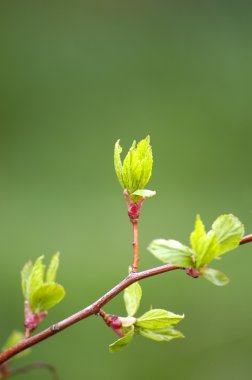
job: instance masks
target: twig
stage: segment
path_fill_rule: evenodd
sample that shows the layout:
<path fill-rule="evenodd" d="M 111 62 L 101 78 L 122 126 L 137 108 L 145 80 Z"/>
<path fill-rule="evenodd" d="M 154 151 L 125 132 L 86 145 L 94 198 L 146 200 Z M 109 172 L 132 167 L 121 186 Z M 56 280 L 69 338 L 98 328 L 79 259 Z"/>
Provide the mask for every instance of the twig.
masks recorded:
<path fill-rule="evenodd" d="M 241 245 L 245 244 L 251 242 L 252 242 L 252 234 L 250 234 L 245 236 L 241 239 L 240 244 Z"/>
<path fill-rule="evenodd" d="M 131 220 L 131 221 L 133 228 L 133 257 L 132 270 L 133 272 L 137 272 L 138 270 L 139 261 L 138 246 L 138 221 L 136 220 Z"/>
<path fill-rule="evenodd" d="M 101 308 L 130 285 L 134 283 L 143 279 L 163 273 L 179 269 L 185 270 L 187 268 L 181 268 L 173 265 L 167 264 L 157 267 L 153 268 L 140 272 L 131 272 L 126 278 L 92 304 L 78 312 L 59 322 L 53 325 L 39 333 L 33 336 L 24 339 L 12 347 L 0 354 L 0 364 L 5 362 L 20 352 L 28 348 L 33 346 L 46 339 L 65 329 L 78 322 L 90 316 L 98 313 Z M 252 242 L 252 234 L 246 236 L 241 239 L 240 244 L 244 244 Z"/>
<path fill-rule="evenodd" d="M 186 269 L 184 268 L 179 268 L 173 265 L 168 264 L 136 273 L 132 272 L 123 280 L 108 292 L 92 304 L 78 312 L 59 322 L 53 325 L 39 333 L 28 338 L 22 340 L 12 347 L 0 354 L 0 365 L 20 352 L 28 348 L 33 346 L 46 339 L 65 329 L 74 324 L 90 316 L 98 313 L 101 308 L 117 295 L 130 285 L 138 281 L 152 276 L 171 271 L 178 269 Z"/>

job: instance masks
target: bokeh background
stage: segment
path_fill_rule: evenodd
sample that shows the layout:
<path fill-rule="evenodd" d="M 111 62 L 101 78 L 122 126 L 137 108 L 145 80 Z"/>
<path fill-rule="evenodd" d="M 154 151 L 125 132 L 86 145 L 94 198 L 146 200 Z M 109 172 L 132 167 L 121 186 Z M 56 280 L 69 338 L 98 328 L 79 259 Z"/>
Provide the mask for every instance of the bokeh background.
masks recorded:
<path fill-rule="evenodd" d="M 140 229 L 141 269 L 160 264 L 145 249 L 152 239 L 160 237 L 177 239 L 187 244 L 196 213 L 200 213 L 208 228 L 219 214 L 232 212 L 244 222 L 247 233 L 252 232 L 251 162 L 252 114 L 252 50 L 251 3 L 246 1 L 65 1 L 34 1 L 2 0 L 0 4 L 0 134 L 0 291 L 1 295 L 0 336 L 2 343 L 14 326 L 22 329 L 23 312 L 20 285 L 20 269 L 26 261 L 45 254 L 47 262 L 55 251 L 60 250 L 62 259 L 58 280 L 66 286 L 66 299 L 50 313 L 43 328 L 86 306 L 112 287 L 126 275 L 131 259 L 131 228 L 126 215 L 126 208 L 113 168 L 113 146 L 118 137 L 126 151 L 134 139 L 141 139 L 150 133 L 154 154 L 154 172 L 149 188 L 157 190 L 157 196 L 144 204 Z M 55 364 L 62 379 L 152 379 L 223 380 L 232 378 L 251 379 L 252 317 L 251 286 L 252 246 L 243 246 L 216 264 L 232 279 L 228 287 L 218 288 L 202 279 L 195 280 L 177 272 L 142 281 L 143 297 L 140 313 L 153 306 L 185 314 L 186 318 L 179 326 L 186 336 L 184 340 L 158 344 L 140 337 L 124 350 L 115 354 L 108 353 L 108 345 L 117 338 L 97 317 L 89 318 L 34 348 L 32 356 L 23 359 L 23 363 L 42 360 Z M 124 316 L 123 296 L 118 296 L 104 310 Z M 19 377 L 25 379 L 49 379 L 50 375 L 41 370 Z"/>

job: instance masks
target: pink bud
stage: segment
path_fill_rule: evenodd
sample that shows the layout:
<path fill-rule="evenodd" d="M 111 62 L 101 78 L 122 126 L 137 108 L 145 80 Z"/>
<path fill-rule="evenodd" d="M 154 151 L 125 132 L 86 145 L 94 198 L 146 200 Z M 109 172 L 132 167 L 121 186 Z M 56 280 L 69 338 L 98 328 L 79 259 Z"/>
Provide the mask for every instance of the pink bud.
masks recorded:
<path fill-rule="evenodd" d="M 120 319 L 118 319 L 120 318 L 116 316 L 112 316 L 110 324 L 110 327 L 113 328 L 117 329 L 121 327 L 122 325 L 122 323 Z"/>
<path fill-rule="evenodd" d="M 30 312 L 26 315 L 24 325 L 28 330 L 33 331 L 38 327 L 38 326 L 44 319 L 48 314 L 48 312 L 47 311 L 43 311 L 39 313 L 34 313 Z"/>
<path fill-rule="evenodd" d="M 38 314 L 33 313 L 29 313 L 26 317 L 25 321 L 24 326 L 31 331 L 35 330 L 38 326 L 40 322 L 40 318 Z"/>
<path fill-rule="evenodd" d="M 129 202 L 128 209 L 128 215 L 130 219 L 134 220 L 139 219 L 140 216 L 141 204 L 133 203 L 134 202 L 130 203 Z"/>
<path fill-rule="evenodd" d="M 186 274 L 194 278 L 198 278 L 201 274 L 199 270 L 195 268 L 191 267 L 187 268 L 186 269 Z"/>

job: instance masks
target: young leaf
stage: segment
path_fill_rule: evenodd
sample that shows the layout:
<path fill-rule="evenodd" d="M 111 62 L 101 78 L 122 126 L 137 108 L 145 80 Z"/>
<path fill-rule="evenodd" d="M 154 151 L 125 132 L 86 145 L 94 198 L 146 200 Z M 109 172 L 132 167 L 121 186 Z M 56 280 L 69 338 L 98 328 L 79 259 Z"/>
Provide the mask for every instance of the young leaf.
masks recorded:
<path fill-rule="evenodd" d="M 120 140 L 118 140 L 115 145 L 114 152 L 114 164 L 116 173 L 119 181 L 123 189 L 125 188 L 124 181 L 123 183 L 122 170 L 122 164 L 121 160 L 120 155 L 122 151 L 122 149 L 119 143 L 120 143 Z"/>
<path fill-rule="evenodd" d="M 152 172 L 153 159 L 151 146 L 150 145 L 150 138 L 148 135 L 147 137 L 139 142 L 137 146 L 137 152 L 138 158 L 142 171 L 139 182 L 138 189 L 143 189 L 148 182 L 151 176 Z"/>
<path fill-rule="evenodd" d="M 48 310 L 54 306 L 58 303 L 63 299 L 65 295 L 65 291 L 63 287 L 61 285 L 54 283 L 44 283 L 38 288 L 32 294 L 30 301 L 31 308 L 33 312 L 38 313 L 42 311 Z"/>
<path fill-rule="evenodd" d="M 138 331 L 141 335 L 149 339 L 151 339 L 158 342 L 165 341 L 169 342 L 170 341 L 177 338 L 183 338 L 184 336 L 180 331 L 170 328 L 166 328 L 153 330 L 143 329 L 145 328 L 140 328 Z"/>
<path fill-rule="evenodd" d="M 57 272 L 59 265 L 59 258 L 60 254 L 58 251 L 52 258 L 47 271 L 46 276 L 46 281 L 47 283 L 51 282 L 55 282 L 55 280 Z"/>
<path fill-rule="evenodd" d="M 195 253 L 196 252 L 201 251 L 201 247 L 204 242 L 206 238 L 206 234 L 205 227 L 200 217 L 200 215 L 197 215 L 196 218 L 195 224 L 195 228 L 193 232 L 191 233 L 190 238 L 191 245 Z"/>
<path fill-rule="evenodd" d="M 191 244 L 193 249 L 196 263 L 196 268 L 199 268 L 207 264 L 213 260 L 219 253 L 220 248 L 217 240 L 215 232 L 211 230 L 206 234 L 205 228 L 199 215 L 197 215 L 195 225 L 195 229 L 192 233 L 190 237 Z"/>
<path fill-rule="evenodd" d="M 33 266 L 30 277 L 29 282 L 29 297 L 31 298 L 38 288 L 40 288 L 43 283 L 45 269 L 45 265 L 42 263 L 44 256 L 40 256 L 36 261 Z"/>
<path fill-rule="evenodd" d="M 217 286 L 223 286 L 229 283 L 229 279 L 225 274 L 218 270 L 211 268 L 206 268 L 201 270 L 203 277 L 212 283 Z"/>
<path fill-rule="evenodd" d="M 133 195 L 142 196 L 140 197 L 146 198 L 150 198 L 156 195 L 156 191 L 149 190 L 145 189 L 146 190 L 137 190 L 133 193 L 131 194 Z"/>
<path fill-rule="evenodd" d="M 23 294 L 25 299 L 28 300 L 29 298 L 29 288 L 30 276 L 32 271 L 33 265 L 31 261 L 28 261 L 24 266 L 21 272 L 21 282 Z"/>
<path fill-rule="evenodd" d="M 148 135 L 145 139 L 141 140 L 138 144 L 134 141 L 124 160 L 122 165 L 120 154 L 122 150 L 119 144 L 119 139 L 115 145 L 114 156 L 114 160 L 116 173 L 119 180 L 123 188 L 127 189 L 129 195 L 132 195 L 132 200 L 137 201 L 141 195 L 133 194 L 135 191 L 142 190 L 148 182 L 151 176 L 152 170 L 153 161 L 152 152 L 150 144 L 150 139 Z M 153 195 L 150 191 L 145 192 L 145 198 Z"/>
<path fill-rule="evenodd" d="M 148 249 L 154 256 L 162 261 L 162 262 L 175 265 L 179 267 L 190 267 L 194 265 L 193 261 L 191 257 L 193 253 L 190 248 L 186 246 L 175 240 L 155 239 L 157 240 L 152 241 L 148 248 Z"/>
<path fill-rule="evenodd" d="M 218 242 L 220 246 L 220 250 L 219 255 L 226 253 L 228 251 L 235 249 L 239 245 L 240 241 L 244 234 L 244 227 L 238 218 L 231 214 L 225 214 L 227 215 L 222 215 L 217 218 L 213 224 L 212 228 L 216 235 Z"/>
<path fill-rule="evenodd" d="M 196 265 L 197 269 L 211 262 L 214 258 L 218 256 L 219 252 L 219 245 L 215 234 L 213 231 L 209 231 L 207 235 L 206 234 L 206 239 L 202 242 L 201 249 L 200 251 L 195 252 Z"/>
<path fill-rule="evenodd" d="M 151 309 L 151 310 L 147 312 L 140 317 L 135 324 L 138 328 L 139 327 L 152 330 L 167 328 L 168 328 L 175 324 L 179 323 L 184 317 L 183 315 L 178 315 L 165 310 L 159 309 Z"/>
<path fill-rule="evenodd" d="M 129 330 L 124 336 L 113 343 L 109 346 L 109 351 L 112 352 L 116 352 L 122 349 L 128 345 L 132 339 L 134 335 L 134 326 L 131 326 L 129 329 Z"/>
<path fill-rule="evenodd" d="M 136 282 L 131 285 L 127 287 L 124 291 L 124 299 L 125 305 L 128 315 L 128 316 L 132 316 L 135 314 L 139 307 L 142 295 L 142 290 L 140 284 L 137 282 Z"/>
<path fill-rule="evenodd" d="M 125 158 L 123 162 L 122 175 L 123 181 L 127 190 L 128 190 L 129 194 L 133 193 L 134 191 L 138 189 L 138 184 L 141 171 L 140 164 L 139 166 L 137 157 L 136 148 L 136 141 L 133 141 L 132 145 Z"/>

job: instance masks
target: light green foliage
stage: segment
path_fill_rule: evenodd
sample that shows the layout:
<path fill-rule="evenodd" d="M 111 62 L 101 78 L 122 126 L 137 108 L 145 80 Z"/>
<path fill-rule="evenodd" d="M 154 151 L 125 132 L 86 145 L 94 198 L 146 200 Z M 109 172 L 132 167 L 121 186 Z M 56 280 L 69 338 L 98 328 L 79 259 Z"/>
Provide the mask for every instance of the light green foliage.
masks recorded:
<path fill-rule="evenodd" d="M 176 324 L 180 322 L 184 317 L 183 315 L 178 315 L 168 311 L 161 309 L 151 309 L 140 317 L 135 324 L 138 327 L 144 328 L 145 329 L 154 330 L 158 329 L 169 328 L 174 324 Z"/>
<path fill-rule="evenodd" d="M 63 299 L 65 295 L 65 291 L 63 287 L 61 285 L 54 283 L 44 283 L 33 293 L 30 299 L 30 305 L 32 309 L 35 313 L 48 310 L 54 306 L 58 303 Z"/>
<path fill-rule="evenodd" d="M 168 342 L 174 339 L 179 338 L 183 338 L 184 336 L 180 331 L 170 328 L 157 329 L 153 330 L 146 329 L 142 328 L 141 327 L 138 331 L 140 335 L 141 335 L 149 339 L 151 339 L 158 342 L 164 341 Z"/>
<path fill-rule="evenodd" d="M 196 218 L 194 231 L 190 235 L 191 248 L 188 247 L 174 240 L 169 240 L 159 239 L 152 241 L 148 248 L 152 254 L 163 262 L 175 265 L 179 267 L 192 267 L 197 269 L 200 271 L 201 275 L 214 284 L 220 286 L 227 284 L 229 281 L 225 275 L 217 270 L 208 268 L 207 266 L 212 260 L 217 258 L 223 254 L 238 247 L 241 240 L 244 234 L 244 227 L 237 217 L 231 214 L 225 214 L 218 217 L 214 222 L 210 231 L 206 232 L 205 227 L 199 215 Z"/>
<path fill-rule="evenodd" d="M 137 282 L 136 282 L 131 285 L 127 287 L 124 291 L 124 296 L 123 294 L 126 309 L 128 314 L 128 316 L 133 316 L 137 311 L 139 307 L 142 295 L 142 290 L 140 284 Z"/>
<path fill-rule="evenodd" d="M 191 244 L 194 252 L 195 260 L 196 264 L 196 268 L 199 268 L 207 264 L 212 261 L 214 257 L 218 256 L 219 250 L 219 246 L 216 235 L 214 231 L 210 231 L 207 233 L 199 215 L 197 215 L 195 225 L 195 229 L 192 233 L 190 237 Z"/>
<path fill-rule="evenodd" d="M 47 271 L 46 276 L 46 282 L 54 282 L 56 277 L 57 272 L 59 265 L 59 260 L 60 254 L 58 251 L 52 258 Z"/>
<path fill-rule="evenodd" d="M 143 193 L 134 193 L 139 190 L 143 190 L 146 185 L 151 177 L 153 161 L 152 150 L 150 144 L 150 138 L 148 135 L 145 139 L 141 140 L 138 144 L 134 141 L 123 162 L 123 165 L 120 156 L 122 149 L 118 140 L 115 145 L 114 154 L 114 164 L 116 173 L 119 181 L 123 189 L 127 189 L 128 192 L 134 201 L 142 197 L 149 197 L 155 195 L 153 191 L 147 190 Z"/>
<path fill-rule="evenodd" d="M 164 341 L 168 342 L 176 338 L 183 338 L 184 336 L 181 332 L 174 329 L 172 325 L 179 323 L 185 316 L 178 315 L 165 310 L 159 309 L 152 309 L 141 316 L 140 318 L 136 319 L 134 324 L 127 328 L 123 330 L 125 334 L 124 336 L 109 346 L 110 352 L 115 352 L 120 350 L 126 346 L 132 339 L 134 335 L 141 335 L 149 339 L 159 342 Z"/>
<path fill-rule="evenodd" d="M 216 235 L 219 245 L 219 255 L 226 253 L 226 252 L 234 249 L 238 246 L 241 239 L 245 233 L 243 225 L 238 218 L 231 214 L 222 215 L 216 219 L 212 226 L 212 230 L 216 233 Z"/>
<path fill-rule="evenodd" d="M 242 224 L 239 219 L 231 214 L 226 214 L 218 217 L 213 224 L 211 230 L 207 233 L 205 232 L 205 228 L 198 214 L 195 225 L 195 229 L 192 233 L 190 238 L 195 257 L 196 264 L 196 268 L 200 268 L 209 263 L 215 258 L 229 251 L 234 249 L 238 246 L 241 239 L 244 234 L 244 228 Z"/>
<path fill-rule="evenodd" d="M 2 348 L 2 351 L 4 351 L 12 347 L 19 342 L 24 338 L 24 334 L 21 332 L 17 330 L 13 330 L 11 334 L 9 336 L 7 340 Z M 27 355 L 32 351 L 30 349 L 26 349 L 14 357 L 13 359 L 23 357 Z"/>
<path fill-rule="evenodd" d="M 175 265 L 179 267 L 189 267 L 193 266 L 192 254 L 193 254 L 192 250 L 188 247 L 175 240 L 155 239 L 157 240 L 152 241 L 148 248 L 148 249 L 155 257 L 159 259 L 163 262 Z"/>
<path fill-rule="evenodd" d="M 116 173 L 119 181 L 122 187 L 125 188 L 125 187 L 122 175 L 122 164 L 120 155 L 122 151 L 122 149 L 119 143 L 121 141 L 119 140 L 118 140 L 115 145 L 114 152 L 114 164 Z"/>
<path fill-rule="evenodd" d="M 116 352 L 122 349 L 128 345 L 132 339 L 134 335 L 134 326 L 131 326 L 122 338 L 119 339 L 113 343 L 109 346 L 109 351 L 112 352 Z"/>
<path fill-rule="evenodd" d="M 45 266 L 42 262 L 44 257 L 45 256 L 40 256 L 35 262 L 32 269 L 30 277 L 28 282 L 29 284 L 28 288 L 28 292 L 29 298 L 31 298 L 38 288 L 39 289 L 43 284 L 43 280 L 46 267 Z"/>
<path fill-rule="evenodd" d="M 46 267 L 43 263 L 44 256 L 40 256 L 35 262 L 34 265 L 30 262 L 26 263 L 21 272 L 22 286 L 24 297 L 28 301 L 31 308 L 32 312 L 37 313 L 47 310 L 51 308 L 62 300 L 65 295 L 65 291 L 63 287 L 55 282 L 56 275 L 59 264 L 59 253 L 56 253 L 52 258 L 45 277 L 45 271 Z"/>
<path fill-rule="evenodd" d="M 218 270 L 211 268 L 203 268 L 201 272 L 204 278 L 206 279 L 215 285 L 219 286 L 223 286 L 229 283 L 229 279 L 225 274 Z"/>
<path fill-rule="evenodd" d="M 114 352 L 118 351 L 125 347 L 132 339 L 134 335 L 141 335 L 145 337 L 159 342 L 164 341 L 168 342 L 173 339 L 183 337 L 182 333 L 174 329 L 173 330 L 173 325 L 178 323 L 185 317 L 182 315 L 178 315 L 168 311 L 160 309 L 152 309 L 145 313 L 139 318 L 133 317 L 137 310 L 141 301 L 142 293 L 140 285 L 136 282 L 124 290 L 124 297 L 125 305 L 128 313 L 128 317 L 119 317 L 122 324 L 121 330 L 124 334 L 124 336 L 109 346 L 109 351 Z"/>
<path fill-rule="evenodd" d="M 181 332 L 174 329 L 173 325 L 178 323 L 185 317 L 182 315 L 178 315 L 165 310 L 159 309 L 152 309 L 144 314 L 139 318 L 137 320 L 135 324 L 136 332 L 141 335 L 149 339 L 159 342 L 164 341 L 168 342 L 176 338 L 182 338 L 184 337 Z"/>
<path fill-rule="evenodd" d="M 30 261 L 24 265 L 24 266 L 21 272 L 21 281 L 23 294 L 25 299 L 28 299 L 29 297 L 29 281 L 31 274 L 33 266 L 32 262 Z"/>

